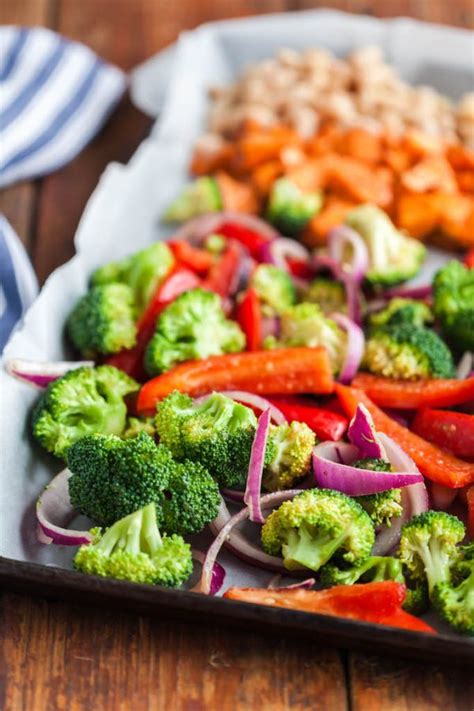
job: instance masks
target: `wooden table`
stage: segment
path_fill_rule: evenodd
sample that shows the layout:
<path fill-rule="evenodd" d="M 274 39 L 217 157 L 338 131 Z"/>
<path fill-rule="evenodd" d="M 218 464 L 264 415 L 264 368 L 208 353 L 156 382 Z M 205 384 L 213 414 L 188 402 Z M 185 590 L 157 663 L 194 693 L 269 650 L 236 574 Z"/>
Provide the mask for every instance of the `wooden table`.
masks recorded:
<path fill-rule="evenodd" d="M 3 654 L 0 658 L 0 708 L 9 711 L 119 711 L 123 709 L 168 709 L 172 711 L 310 709 L 314 711 L 368 711 L 421 710 L 466 711 L 474 708 L 473 678 L 460 670 L 321 648 L 316 641 L 303 643 L 198 624 L 189 625 L 138 616 L 124 612 L 120 614 L 26 596 L 4 593 L 1 599 L 0 632 Z M 47 26 L 85 44 L 126 71 L 176 38 L 179 32 L 205 21 L 268 12 L 314 8 L 321 3 L 302 0 L 0 0 L 0 22 Z M 73 256 L 73 237 L 80 215 L 105 166 L 110 160 L 127 161 L 150 128 L 151 121 L 124 100 L 100 135 L 66 168 L 42 180 L 19 184 L 0 193 L 0 210 L 6 214 L 27 248 L 41 282 L 58 266 Z M 407 15 L 436 22 L 474 27 L 474 5 L 468 0 L 328 0 L 321 5 L 382 16 Z"/>

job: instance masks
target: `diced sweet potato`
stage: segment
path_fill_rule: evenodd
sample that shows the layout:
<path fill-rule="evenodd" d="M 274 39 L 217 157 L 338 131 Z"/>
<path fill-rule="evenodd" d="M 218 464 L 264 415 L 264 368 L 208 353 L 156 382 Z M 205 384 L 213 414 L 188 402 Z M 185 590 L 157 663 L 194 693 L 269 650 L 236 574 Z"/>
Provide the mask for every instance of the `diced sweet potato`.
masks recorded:
<path fill-rule="evenodd" d="M 367 131 L 361 128 L 354 128 L 345 132 L 339 140 L 337 146 L 338 152 L 368 164 L 374 165 L 379 163 L 382 158 L 382 145 L 381 136 L 372 132 Z"/>
<path fill-rule="evenodd" d="M 291 145 L 297 146 L 301 144 L 301 140 L 295 132 L 288 128 L 284 127 L 276 127 L 266 130 L 251 132 L 241 137 L 236 144 L 236 149 L 235 166 L 241 171 L 245 170 L 250 171 L 260 164 L 273 159 L 279 159 L 281 150 Z"/>
<path fill-rule="evenodd" d="M 268 195 L 275 180 L 283 174 L 283 167 L 280 160 L 271 160 L 257 166 L 251 174 L 251 180 L 259 195 L 265 197 Z"/>
<path fill-rule="evenodd" d="M 314 191 L 326 187 L 333 154 L 330 153 L 325 156 L 318 158 L 309 159 L 304 163 L 286 171 L 287 177 L 300 187 L 300 189 L 306 192 Z"/>
<path fill-rule="evenodd" d="M 474 151 L 460 144 L 454 144 L 449 146 L 446 152 L 447 159 L 456 170 L 474 170 Z"/>
<path fill-rule="evenodd" d="M 190 172 L 194 175 L 208 175 L 218 170 L 227 168 L 231 160 L 234 153 L 234 147 L 229 142 L 222 142 L 222 145 L 210 146 L 201 146 L 197 145 L 193 154 L 190 167 Z"/>
<path fill-rule="evenodd" d="M 343 223 L 348 212 L 356 206 L 355 202 L 341 199 L 335 196 L 329 196 L 325 201 L 323 208 L 320 213 L 313 217 L 308 224 L 303 234 L 303 241 L 310 247 L 322 246 L 326 244 L 328 232 L 334 227 Z"/>
<path fill-rule="evenodd" d="M 309 155 L 314 156 L 322 156 L 335 151 L 335 149 L 342 135 L 341 129 L 332 123 L 326 123 L 321 129 L 315 137 L 307 141 L 306 148 Z"/>
<path fill-rule="evenodd" d="M 329 169 L 328 183 L 333 192 L 337 193 L 342 197 L 360 203 L 371 202 L 386 208 L 393 200 L 393 191 L 387 184 L 386 179 L 377 174 L 372 168 L 351 158 L 343 156 L 334 156 Z"/>
<path fill-rule="evenodd" d="M 411 129 L 405 133 L 402 143 L 403 147 L 416 159 L 429 155 L 442 153 L 444 145 L 440 139 L 435 136 L 426 134 L 416 129 Z"/>
<path fill-rule="evenodd" d="M 464 244 L 466 239 L 465 233 L 466 227 L 472 208 L 472 200 L 463 195 L 437 192 L 438 193 L 415 194 L 405 193 L 400 196 L 397 206 L 397 224 L 411 235 L 420 238 L 424 238 L 437 229 L 441 229 L 454 238 L 461 234 Z"/>
<path fill-rule="evenodd" d="M 253 186 L 247 183 L 235 179 L 222 170 L 214 174 L 219 188 L 224 211 L 230 211 L 243 212 L 251 214 L 257 214 L 259 207 L 259 203 Z"/>
<path fill-rule="evenodd" d="M 459 190 L 462 192 L 470 193 L 474 193 L 474 169 L 469 170 L 461 170 L 456 173 L 456 178 Z"/>
<path fill-rule="evenodd" d="M 402 173 L 410 167 L 412 162 L 412 157 L 405 149 L 398 147 L 389 147 L 384 150 L 383 160 L 388 167 L 396 174 Z"/>
<path fill-rule="evenodd" d="M 456 177 L 453 170 L 448 162 L 444 157 L 435 155 L 426 157 L 417 163 L 410 169 L 403 173 L 401 177 L 401 184 L 407 190 L 412 192 L 421 193 L 436 191 L 440 191 L 444 193 L 454 193 L 458 191 Z"/>

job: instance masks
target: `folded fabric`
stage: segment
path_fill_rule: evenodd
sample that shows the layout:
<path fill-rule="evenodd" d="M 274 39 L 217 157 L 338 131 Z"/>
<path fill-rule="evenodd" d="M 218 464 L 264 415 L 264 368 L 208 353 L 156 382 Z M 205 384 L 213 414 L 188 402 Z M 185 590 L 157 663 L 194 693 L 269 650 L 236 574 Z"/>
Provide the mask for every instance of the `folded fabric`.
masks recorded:
<path fill-rule="evenodd" d="M 127 81 L 124 73 L 117 68 L 100 60 L 91 50 L 83 45 L 67 40 L 46 28 L 0 27 L 0 187 L 25 179 L 41 176 L 59 168 L 77 155 L 99 130 L 125 90 Z"/>
<path fill-rule="evenodd" d="M 24 249 L 19 239 L 9 223 L 4 217 L 0 214 L 0 353 L 1 353 L 12 331 L 34 299 L 38 292 L 38 284 L 30 262 Z"/>

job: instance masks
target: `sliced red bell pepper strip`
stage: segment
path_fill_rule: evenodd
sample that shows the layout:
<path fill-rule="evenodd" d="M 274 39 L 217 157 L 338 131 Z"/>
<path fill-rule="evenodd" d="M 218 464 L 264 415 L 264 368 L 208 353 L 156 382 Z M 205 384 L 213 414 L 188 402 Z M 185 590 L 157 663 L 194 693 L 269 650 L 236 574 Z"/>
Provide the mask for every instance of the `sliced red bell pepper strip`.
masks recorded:
<path fill-rule="evenodd" d="M 296 396 L 289 396 L 285 397 L 271 397 L 269 401 L 276 405 L 281 412 L 285 415 L 290 422 L 294 420 L 307 424 L 315 433 L 320 440 L 328 440 L 335 441 L 341 439 L 347 429 L 348 423 L 348 419 L 342 415 L 326 409 L 311 404 L 307 399 Z"/>
<path fill-rule="evenodd" d="M 230 296 L 234 293 L 238 285 L 240 263 L 241 261 L 241 251 L 236 243 L 229 242 L 227 248 L 216 262 L 212 265 L 207 277 L 202 284 L 203 288 L 213 291 L 223 298 Z"/>
<path fill-rule="evenodd" d="M 376 429 L 393 438 L 414 461 L 423 475 L 432 481 L 450 488 L 460 488 L 474 483 L 474 464 L 463 461 L 444 451 L 434 444 L 430 443 L 389 417 L 361 390 L 337 384 L 335 389 L 342 406 L 348 417 L 353 417 L 359 403 L 363 403 L 371 413 Z"/>
<path fill-rule="evenodd" d="M 259 351 L 210 357 L 201 361 L 192 361 L 179 365 L 174 369 L 151 380 L 142 387 L 138 399 L 138 409 L 141 414 L 151 414 L 155 412 L 157 402 L 176 390 L 195 396 L 218 390 L 244 390 L 260 394 L 293 394 L 301 393 L 328 394 L 333 392 L 334 384 L 330 362 L 325 348 L 302 348 L 277 349 L 272 351 Z"/>
<path fill-rule="evenodd" d="M 122 370 L 132 377 L 142 382 L 147 379 L 143 364 L 145 349 L 154 332 L 157 317 L 162 310 L 178 296 L 188 290 L 198 287 L 201 282 L 193 272 L 178 266 L 174 266 L 169 275 L 157 288 L 149 304 L 137 323 L 137 341 L 133 348 L 124 350 L 106 359 L 106 363 Z"/>
<path fill-rule="evenodd" d="M 464 258 L 464 264 L 470 269 L 474 269 L 474 248 L 471 248 L 467 253 Z"/>
<path fill-rule="evenodd" d="M 343 585 L 320 591 L 297 589 L 230 588 L 223 595 L 228 599 L 304 611 L 312 613 L 334 616 L 399 627 L 429 633 L 436 633 L 431 627 L 417 618 L 404 612 L 401 607 L 405 598 L 406 590 L 403 584 L 390 581 L 363 584 Z"/>
<path fill-rule="evenodd" d="M 458 412 L 423 408 L 417 414 L 412 424 L 411 428 L 416 434 L 461 458 L 474 458 L 474 415 Z"/>
<path fill-rule="evenodd" d="M 236 317 L 239 324 L 246 337 L 246 346 L 248 351 L 256 351 L 262 348 L 262 318 L 260 302 L 258 295 L 253 288 L 248 288 L 237 307 Z"/>
<path fill-rule="evenodd" d="M 211 267 L 213 263 L 213 258 L 211 254 L 205 250 L 194 246 L 185 240 L 168 241 L 168 245 L 172 251 L 177 261 L 183 266 L 200 275 L 205 275 Z"/>
<path fill-rule="evenodd" d="M 267 243 L 268 239 L 264 237 L 257 232 L 241 225 L 229 222 L 223 222 L 215 231 L 216 233 L 238 242 L 246 247 L 252 257 L 258 260 L 260 257 L 263 245 Z"/>
<path fill-rule="evenodd" d="M 314 270 L 307 261 L 296 259 L 297 258 L 286 257 L 286 261 L 288 265 L 290 271 L 293 276 L 298 277 L 304 279 L 311 279 L 314 275 Z"/>
<path fill-rule="evenodd" d="M 351 384 L 354 388 L 364 391 L 374 402 L 382 407 L 401 409 L 417 409 L 421 407 L 450 407 L 474 400 L 474 378 L 468 378 L 464 380 L 448 379 L 429 379 L 414 381 L 398 380 L 376 376 L 366 373 L 360 373 L 353 380 Z"/>

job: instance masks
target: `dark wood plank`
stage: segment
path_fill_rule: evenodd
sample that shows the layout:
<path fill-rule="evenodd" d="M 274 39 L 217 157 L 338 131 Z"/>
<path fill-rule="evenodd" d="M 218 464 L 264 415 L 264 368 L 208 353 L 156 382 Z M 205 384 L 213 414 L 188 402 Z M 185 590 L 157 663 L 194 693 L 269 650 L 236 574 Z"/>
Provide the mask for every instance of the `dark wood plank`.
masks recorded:
<path fill-rule="evenodd" d="M 269 644 L 269 639 L 261 635 L 203 626 L 153 620 L 125 613 L 112 613 L 14 595 L 4 594 L 0 619 L 4 640 L 0 678 L 4 675 L 5 700 L 2 707 L 5 711 L 48 710 L 88 711 L 92 708 L 115 711 L 122 709 L 171 709 L 175 711 L 201 711 L 215 709 L 238 711 L 282 709 L 324 711 L 335 709 L 342 711 L 347 708 L 341 661 L 337 651 L 323 651 L 313 644 L 283 640 Z"/>

